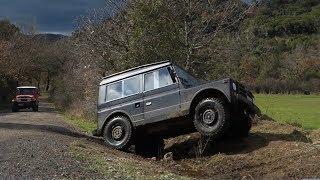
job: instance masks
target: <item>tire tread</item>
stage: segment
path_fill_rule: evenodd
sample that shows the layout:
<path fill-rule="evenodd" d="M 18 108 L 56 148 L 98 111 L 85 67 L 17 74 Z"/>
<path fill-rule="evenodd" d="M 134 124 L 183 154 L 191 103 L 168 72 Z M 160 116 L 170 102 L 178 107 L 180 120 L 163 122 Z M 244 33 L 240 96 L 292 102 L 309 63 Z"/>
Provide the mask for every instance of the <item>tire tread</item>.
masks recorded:
<path fill-rule="evenodd" d="M 195 109 L 194 124 L 195 127 L 197 131 L 206 136 L 208 136 L 215 139 L 215 138 L 219 138 L 223 136 L 227 131 L 229 129 L 230 123 L 230 115 L 229 110 L 224 102 L 220 98 L 210 97 L 211 98 L 206 98 L 200 101 L 196 107 Z M 224 121 L 223 125 L 220 127 L 216 129 L 218 130 L 209 134 L 205 133 L 204 133 L 200 126 L 198 124 L 196 117 L 197 109 L 201 108 L 198 106 L 200 105 L 206 101 L 213 101 L 220 104 L 223 108 L 224 113 L 222 114 Z"/>

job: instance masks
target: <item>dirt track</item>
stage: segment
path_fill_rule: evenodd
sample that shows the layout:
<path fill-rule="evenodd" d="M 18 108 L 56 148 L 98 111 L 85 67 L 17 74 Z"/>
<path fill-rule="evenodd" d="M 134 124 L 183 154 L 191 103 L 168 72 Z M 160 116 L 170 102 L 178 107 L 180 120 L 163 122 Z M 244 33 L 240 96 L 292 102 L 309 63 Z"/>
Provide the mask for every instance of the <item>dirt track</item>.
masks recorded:
<path fill-rule="evenodd" d="M 0 177 L 26 177 L 31 178 L 38 177 L 61 178 L 69 177 L 74 178 L 99 176 L 99 174 L 95 174 L 91 172 L 83 171 L 81 162 L 77 161 L 70 156 L 68 145 L 77 139 L 84 140 L 88 137 L 86 135 L 77 131 L 63 122 L 61 116 L 55 112 L 53 108 L 47 103 L 41 103 L 39 112 L 29 112 L 27 111 L 15 113 L 1 113 L 0 115 Z"/>
<path fill-rule="evenodd" d="M 132 154 L 111 150 L 104 147 L 99 139 L 95 139 L 64 123 L 63 117 L 59 114 L 47 103 L 41 103 L 40 112 L 0 113 L 0 177 L 57 178 L 103 178 L 105 174 L 96 169 L 92 170 L 90 163 L 85 159 L 76 159 L 70 152 L 70 145 L 75 144 L 84 154 L 91 155 L 97 154 L 105 160 L 122 168 L 129 165 L 136 172 L 147 175 L 162 174 L 164 172 L 196 178 L 213 178 L 272 177 L 282 178 L 287 177 L 320 177 L 320 145 L 318 141 L 320 137 L 319 131 L 305 132 L 299 128 L 288 125 L 283 125 L 270 121 L 260 121 L 253 129 L 249 138 L 242 140 L 227 140 L 207 145 L 207 150 L 200 156 L 198 152 L 199 135 L 195 134 L 183 136 L 166 141 L 166 152 L 173 152 L 173 160 L 165 160 L 157 161 L 142 158 Z"/>

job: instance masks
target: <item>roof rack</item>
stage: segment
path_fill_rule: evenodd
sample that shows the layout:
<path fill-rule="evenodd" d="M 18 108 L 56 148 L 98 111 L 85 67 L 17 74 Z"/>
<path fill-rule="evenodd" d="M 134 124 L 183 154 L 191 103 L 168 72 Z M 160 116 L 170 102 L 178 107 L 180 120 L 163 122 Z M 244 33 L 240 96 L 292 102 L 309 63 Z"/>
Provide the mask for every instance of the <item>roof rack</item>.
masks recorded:
<path fill-rule="evenodd" d="M 154 63 L 147 64 L 136 67 L 126 70 L 116 73 L 103 77 L 103 79 L 105 79 L 121 74 L 135 70 L 142 68 L 151 66 L 165 63 L 172 62 L 168 60 L 166 61 L 162 61 Z"/>

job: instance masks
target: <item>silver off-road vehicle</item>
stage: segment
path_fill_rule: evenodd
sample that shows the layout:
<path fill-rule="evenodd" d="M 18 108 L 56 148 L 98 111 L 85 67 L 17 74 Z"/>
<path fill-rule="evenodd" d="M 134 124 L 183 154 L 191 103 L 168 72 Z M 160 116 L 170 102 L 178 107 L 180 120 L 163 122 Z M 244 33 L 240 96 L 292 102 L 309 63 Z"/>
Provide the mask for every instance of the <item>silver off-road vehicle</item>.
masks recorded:
<path fill-rule="evenodd" d="M 209 82 L 202 82 L 178 66 L 168 61 L 141 66 L 105 77 L 100 84 L 99 92 L 98 119 L 98 127 L 94 134 L 103 137 L 107 146 L 117 149 L 125 149 L 134 143 L 136 152 L 147 152 L 151 154 L 159 150 L 159 146 L 163 146 L 163 139 L 197 131 L 204 135 L 215 139 L 232 134 L 233 137 L 244 137 L 248 135 L 251 127 L 251 120 L 255 114 L 259 114 L 260 110 L 254 103 L 254 98 L 251 92 L 245 89 L 244 86 L 230 78 Z"/>

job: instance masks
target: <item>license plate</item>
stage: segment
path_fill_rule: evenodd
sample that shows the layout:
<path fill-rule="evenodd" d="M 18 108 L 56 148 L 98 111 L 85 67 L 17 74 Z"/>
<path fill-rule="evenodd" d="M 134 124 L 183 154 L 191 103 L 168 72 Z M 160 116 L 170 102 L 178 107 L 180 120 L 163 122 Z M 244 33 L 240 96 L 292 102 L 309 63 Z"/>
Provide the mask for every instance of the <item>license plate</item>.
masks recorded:
<path fill-rule="evenodd" d="M 18 106 L 23 106 L 25 104 L 19 103 Z"/>

